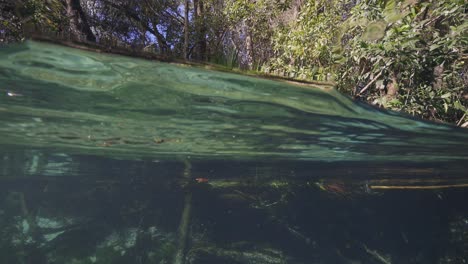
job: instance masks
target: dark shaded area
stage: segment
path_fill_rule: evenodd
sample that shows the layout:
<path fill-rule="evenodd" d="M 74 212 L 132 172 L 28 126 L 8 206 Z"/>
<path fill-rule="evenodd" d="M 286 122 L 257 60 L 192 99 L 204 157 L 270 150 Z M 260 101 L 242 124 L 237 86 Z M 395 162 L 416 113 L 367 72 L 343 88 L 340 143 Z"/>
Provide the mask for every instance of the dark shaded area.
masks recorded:
<path fill-rule="evenodd" d="M 406 180 L 408 184 L 435 184 L 433 180 L 441 180 L 447 183 L 458 183 L 466 178 L 462 164 L 369 163 L 357 162 L 333 163 L 294 162 L 190 161 L 138 161 L 116 160 L 93 156 L 79 156 L 39 151 L 24 151 L 12 149 L 2 151 L 0 177 L 1 223 L 0 256 L 1 261 L 36 263 L 62 263 L 72 258 L 77 260 L 96 257 L 98 263 L 155 263 L 172 260 L 175 249 L 174 239 L 186 194 L 192 194 L 189 244 L 186 254 L 186 263 L 198 264 L 223 263 L 351 263 L 356 262 L 378 264 L 384 259 L 396 263 L 461 263 L 467 256 L 468 217 L 465 203 L 468 193 L 464 188 L 425 190 L 373 190 L 371 186 L 392 180 L 396 184 Z M 190 178 L 183 176 L 187 163 L 191 163 Z M 60 233 L 51 240 L 47 234 Z M 408 181 L 421 178 L 420 182 Z"/>

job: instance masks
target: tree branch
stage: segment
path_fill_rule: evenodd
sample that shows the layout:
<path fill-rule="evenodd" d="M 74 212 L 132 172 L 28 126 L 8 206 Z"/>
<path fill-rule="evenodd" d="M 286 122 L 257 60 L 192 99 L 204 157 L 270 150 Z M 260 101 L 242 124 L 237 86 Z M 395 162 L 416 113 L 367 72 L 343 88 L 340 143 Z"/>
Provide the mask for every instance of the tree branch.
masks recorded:
<path fill-rule="evenodd" d="M 127 16 L 140 24 L 145 30 L 149 32 L 155 36 L 161 49 L 165 51 L 169 50 L 169 46 L 166 41 L 164 37 L 157 29 L 157 25 L 153 25 L 153 28 L 149 26 L 149 24 L 144 22 L 143 19 L 139 17 L 137 13 L 133 12 L 130 7 L 126 6 L 122 6 L 115 4 L 110 1 L 106 0 L 102 1 L 107 4 L 116 9 L 123 11 Z"/>
<path fill-rule="evenodd" d="M 381 72 L 375 76 L 362 90 L 359 90 L 361 91 L 357 94 L 360 95 L 366 91 L 382 74 L 382 72 Z"/>

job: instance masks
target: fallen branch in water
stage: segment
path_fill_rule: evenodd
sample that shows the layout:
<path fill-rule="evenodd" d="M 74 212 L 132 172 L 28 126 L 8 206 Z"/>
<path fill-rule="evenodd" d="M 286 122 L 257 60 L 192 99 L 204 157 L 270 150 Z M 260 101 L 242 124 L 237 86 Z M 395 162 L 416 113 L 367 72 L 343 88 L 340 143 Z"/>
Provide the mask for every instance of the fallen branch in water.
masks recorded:
<path fill-rule="evenodd" d="M 390 264 L 392 263 L 390 258 L 386 256 L 381 255 L 380 253 L 375 250 L 371 250 L 365 245 L 363 245 L 366 252 L 375 258 L 375 259 L 384 264 Z"/>
<path fill-rule="evenodd" d="M 457 188 L 467 188 L 468 184 L 454 184 L 452 185 L 424 185 L 414 186 L 394 185 L 372 185 L 368 187 L 371 189 L 385 189 L 389 190 L 394 189 L 394 190 L 417 189 L 422 189 L 420 190 L 427 189 L 438 189 Z"/>
<path fill-rule="evenodd" d="M 178 239 L 176 251 L 173 264 L 182 264 L 186 263 L 185 256 L 189 230 L 189 226 L 191 217 L 192 197 L 192 192 L 188 191 L 185 195 L 184 205 L 178 230 Z M 185 166 L 183 174 L 183 178 L 186 180 L 191 180 L 191 164 L 188 160 L 184 161 Z"/>

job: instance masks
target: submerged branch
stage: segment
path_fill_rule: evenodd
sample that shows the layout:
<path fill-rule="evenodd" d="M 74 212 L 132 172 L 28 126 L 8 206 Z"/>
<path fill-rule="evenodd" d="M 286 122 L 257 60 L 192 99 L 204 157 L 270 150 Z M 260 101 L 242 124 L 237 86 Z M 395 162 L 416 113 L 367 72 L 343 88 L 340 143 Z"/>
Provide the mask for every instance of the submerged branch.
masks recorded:
<path fill-rule="evenodd" d="M 421 185 L 417 186 L 389 185 L 377 185 L 369 186 L 370 189 L 381 189 L 392 190 L 390 189 L 399 190 L 405 190 L 418 189 L 422 190 L 427 189 L 438 189 L 459 188 L 468 188 L 468 184 L 453 184 L 451 185 Z"/>
<path fill-rule="evenodd" d="M 178 230 L 178 243 L 176 253 L 174 259 L 174 264 L 185 264 L 185 259 L 186 247 L 188 236 L 190 220 L 191 217 L 192 193 L 191 191 L 187 191 L 185 198 L 184 205 Z M 183 178 L 186 180 L 190 180 L 191 176 L 191 164 L 189 161 L 185 161 L 185 166 L 183 174 Z"/>

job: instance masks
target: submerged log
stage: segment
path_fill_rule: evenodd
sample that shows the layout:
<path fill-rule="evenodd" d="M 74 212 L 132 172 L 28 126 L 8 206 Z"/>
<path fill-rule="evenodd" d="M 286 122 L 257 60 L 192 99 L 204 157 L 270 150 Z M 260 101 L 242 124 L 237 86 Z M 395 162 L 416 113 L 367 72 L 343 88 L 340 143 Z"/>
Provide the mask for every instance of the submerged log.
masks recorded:
<path fill-rule="evenodd" d="M 178 230 L 178 242 L 173 264 L 184 264 L 185 260 L 186 246 L 188 238 L 189 227 L 191 215 L 192 199 L 192 192 L 189 189 L 185 195 L 184 205 Z M 190 180 L 191 176 L 191 164 L 188 160 L 184 162 L 185 166 L 183 176 L 184 180 Z"/>

